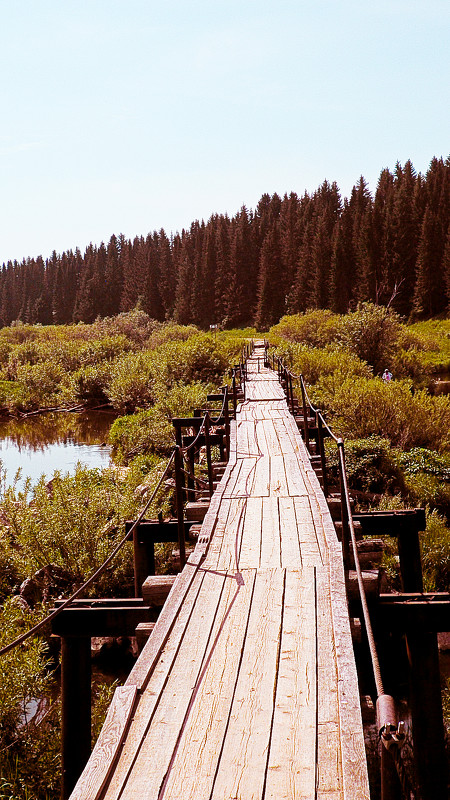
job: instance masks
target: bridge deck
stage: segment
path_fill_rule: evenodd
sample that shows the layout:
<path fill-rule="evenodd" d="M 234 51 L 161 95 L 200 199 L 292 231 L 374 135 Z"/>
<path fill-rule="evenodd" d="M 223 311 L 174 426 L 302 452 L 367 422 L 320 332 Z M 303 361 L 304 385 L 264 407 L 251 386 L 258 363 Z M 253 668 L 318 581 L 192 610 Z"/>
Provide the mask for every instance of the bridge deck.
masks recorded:
<path fill-rule="evenodd" d="M 101 797 L 110 800 L 214 799 L 233 800 L 300 798 L 329 800 L 369 798 L 357 683 L 346 605 L 341 554 L 326 502 L 275 374 L 264 368 L 261 349 L 248 363 L 249 379 L 234 431 L 234 451 L 205 519 L 197 548 L 176 582 L 153 633 L 126 684 L 117 694 L 100 741 L 71 798 Z M 115 754 L 110 774 L 105 778 L 105 762 Z M 116 746 L 126 728 L 123 747 Z"/>

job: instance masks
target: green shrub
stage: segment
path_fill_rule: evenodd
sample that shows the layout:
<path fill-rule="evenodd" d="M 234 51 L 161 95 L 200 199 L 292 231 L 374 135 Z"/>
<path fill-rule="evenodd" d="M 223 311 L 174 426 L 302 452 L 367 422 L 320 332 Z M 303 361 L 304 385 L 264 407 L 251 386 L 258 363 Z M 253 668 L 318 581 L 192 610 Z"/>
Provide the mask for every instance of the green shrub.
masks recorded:
<path fill-rule="evenodd" d="M 373 367 L 375 373 L 380 373 L 387 367 L 393 366 L 393 360 L 400 331 L 400 319 L 395 313 L 383 306 L 377 306 L 371 303 L 363 303 L 357 311 L 341 317 L 340 329 L 338 335 L 340 342 L 353 353 Z"/>
<path fill-rule="evenodd" d="M 110 362 L 106 361 L 98 364 L 81 368 L 70 374 L 66 379 L 62 394 L 62 399 L 71 404 L 77 404 L 108 403 L 109 399 L 107 393 L 113 368 Z"/>
<path fill-rule="evenodd" d="M 144 353 L 128 354 L 115 361 L 111 368 L 111 376 L 109 384 L 104 390 L 114 408 L 122 412 L 132 412 L 138 407 L 143 408 L 147 407 L 155 401 L 152 353 Z"/>
<path fill-rule="evenodd" d="M 380 379 L 348 378 L 337 372 L 320 379 L 311 392 L 313 401 L 329 413 L 332 426 L 340 435 L 352 438 L 365 438 L 374 434 L 388 438 L 392 445 L 407 449 L 417 446 L 428 447 L 445 451 L 450 450 L 450 397 L 432 397 L 423 389 L 412 394 L 411 385 L 404 381 L 393 381 L 386 384 Z"/>
<path fill-rule="evenodd" d="M 426 531 L 420 535 L 422 554 L 422 564 L 424 580 L 424 590 L 429 592 L 436 591 L 450 591 L 450 530 L 446 525 L 444 518 L 435 510 L 427 512 Z"/>
<path fill-rule="evenodd" d="M 277 325 L 273 326 L 268 333 L 271 341 L 277 343 L 281 340 L 300 343 L 313 347 L 323 347 L 336 341 L 337 336 L 340 329 L 340 317 L 328 310 L 318 309 L 295 315 L 284 316 Z"/>
<path fill-rule="evenodd" d="M 46 664 L 43 653 L 43 644 L 39 639 L 30 638 L 20 648 L 16 648 L 0 658 L 0 750 L 11 743 L 16 737 L 28 705 L 34 698 L 44 695 L 49 686 L 49 678 L 45 668 Z M 31 627 L 44 616 L 42 609 L 33 612 L 27 611 L 11 600 L 6 600 L 0 610 L 0 647 L 6 645 Z"/>
<path fill-rule="evenodd" d="M 373 493 L 395 492 L 402 488 L 403 483 L 397 460 L 388 440 L 379 436 L 374 435 L 364 439 L 346 439 L 345 444 L 345 454 L 346 470 L 351 488 Z M 330 440 L 326 440 L 327 465 L 330 477 L 337 483 L 339 479 L 339 462 L 336 444 Z"/>
<path fill-rule="evenodd" d="M 337 372 L 342 376 L 356 376 L 368 378 L 372 377 L 372 372 L 370 367 L 353 354 L 341 349 L 322 349 L 309 347 L 298 343 L 278 345 L 275 352 L 286 361 L 295 374 L 302 374 L 307 383 L 314 384 L 322 377 Z"/>
<path fill-rule="evenodd" d="M 140 498 L 135 496 L 136 480 L 118 481 L 112 470 L 93 470 L 78 465 L 74 475 L 55 473 L 48 487 L 44 476 L 31 491 L 28 485 L 23 492 L 17 492 L 12 489 L 7 489 L 2 506 L 2 516 L 11 538 L 16 567 L 21 574 L 32 575 L 37 571 L 51 565 L 63 568 L 68 574 L 72 582 L 81 582 L 93 572 L 111 552 L 116 542 L 123 536 L 125 520 L 134 518 L 140 505 Z M 120 596 L 131 584 L 132 567 L 130 548 L 123 548 L 111 568 L 99 582 L 96 591 L 110 594 L 114 589 Z M 159 461 L 155 467 L 159 475 Z"/>
<path fill-rule="evenodd" d="M 151 453 L 168 454 L 174 446 L 174 431 L 171 422 L 163 415 L 159 409 L 154 407 L 150 409 L 141 411 L 131 415 L 122 416 L 115 420 L 110 430 L 109 439 L 113 448 L 113 457 L 119 463 L 128 464 L 130 460 L 138 455 Z"/>

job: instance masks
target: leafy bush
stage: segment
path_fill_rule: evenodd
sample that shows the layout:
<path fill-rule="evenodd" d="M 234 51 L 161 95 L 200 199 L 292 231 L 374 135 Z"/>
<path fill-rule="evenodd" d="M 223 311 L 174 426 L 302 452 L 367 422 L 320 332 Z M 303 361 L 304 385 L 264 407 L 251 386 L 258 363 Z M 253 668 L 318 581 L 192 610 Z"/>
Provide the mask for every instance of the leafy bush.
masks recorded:
<path fill-rule="evenodd" d="M 334 427 L 341 435 L 353 438 L 365 438 L 374 434 L 388 438 L 391 444 L 407 449 L 417 446 L 429 447 L 444 451 L 450 450 L 450 397 L 432 397 L 423 389 L 412 394 L 410 383 L 403 381 L 396 381 L 386 384 L 380 379 L 348 378 L 337 372 L 320 379 L 311 392 L 313 400 L 320 406 L 330 413 L 330 418 Z"/>
<path fill-rule="evenodd" d="M 421 539 L 422 561 L 425 591 L 450 591 L 450 531 L 446 524 L 444 518 L 434 510 L 427 513 L 426 531 L 420 535 Z"/>
<path fill-rule="evenodd" d="M 338 335 L 340 341 L 345 347 L 372 366 L 375 373 L 381 373 L 385 368 L 393 365 L 393 360 L 400 331 L 400 320 L 398 315 L 383 306 L 377 306 L 371 303 L 363 303 L 356 311 L 345 316 L 341 317 L 340 328 Z"/>
<path fill-rule="evenodd" d="M 0 658 L 0 750 L 11 743 L 16 737 L 29 703 L 32 699 L 43 695 L 49 687 L 49 678 L 46 672 L 42 641 L 33 638 L 26 641 L 22 647 L 13 650 Z M 0 647 L 8 644 L 42 618 L 42 609 L 34 612 L 26 611 L 12 600 L 6 600 L 0 610 Z"/>
<path fill-rule="evenodd" d="M 271 341 L 277 343 L 281 340 L 301 343 L 313 347 L 323 347 L 336 341 L 337 336 L 340 329 L 340 317 L 328 310 L 318 309 L 299 314 L 284 316 L 279 323 L 270 329 L 269 336 Z"/>
<path fill-rule="evenodd" d="M 122 416 L 115 420 L 111 428 L 109 438 L 113 448 L 113 457 L 119 463 L 128 464 L 130 460 L 138 455 L 150 453 L 168 454 L 174 445 L 174 434 L 172 424 L 161 414 L 157 408 L 153 408 L 141 411 L 131 415 Z"/>
<path fill-rule="evenodd" d="M 123 535 L 125 520 L 135 518 L 142 500 L 135 493 L 136 486 L 142 482 L 142 471 L 130 472 L 124 481 L 119 480 L 112 469 L 101 471 L 78 466 L 74 475 L 56 473 L 48 488 L 43 477 L 31 492 L 28 485 L 23 493 L 7 489 L 2 508 L 3 520 L 11 538 L 16 569 L 23 575 L 33 575 L 36 571 L 52 565 L 63 568 L 69 575 L 72 582 L 82 582 L 103 562 Z M 94 590 L 101 593 L 123 595 L 132 584 L 131 548 L 125 547 L 117 557 L 109 571 L 101 579 Z M 166 462 L 155 459 L 146 480 L 150 486 L 155 485 Z M 159 507 L 156 502 L 150 511 L 156 514 Z"/>
<path fill-rule="evenodd" d="M 145 353 L 133 353 L 116 360 L 111 369 L 111 377 L 108 385 L 104 390 L 114 408 L 122 412 L 133 412 L 137 407 L 145 408 L 152 404 L 155 400 L 153 372 L 153 360 L 151 354 Z"/>
<path fill-rule="evenodd" d="M 110 381 L 113 368 L 110 362 L 105 362 L 81 368 L 70 374 L 64 382 L 64 386 L 61 399 L 70 404 L 79 404 L 108 403 L 109 399 L 107 392 L 107 388 Z"/>
<path fill-rule="evenodd" d="M 343 377 L 356 376 L 368 378 L 372 377 L 372 372 L 370 367 L 356 356 L 346 351 L 339 349 L 322 349 L 309 347 L 298 343 L 284 344 L 276 348 L 276 353 L 288 363 L 295 374 L 302 374 L 307 383 L 314 384 L 322 377 L 337 372 Z"/>
<path fill-rule="evenodd" d="M 402 488 L 403 482 L 396 458 L 388 440 L 379 436 L 374 435 L 364 439 L 346 439 L 345 444 L 345 458 L 347 474 L 351 488 L 373 493 L 394 492 Z M 337 483 L 339 479 L 339 462 L 337 448 L 334 442 L 326 440 L 326 446 L 327 466 L 331 477 Z"/>

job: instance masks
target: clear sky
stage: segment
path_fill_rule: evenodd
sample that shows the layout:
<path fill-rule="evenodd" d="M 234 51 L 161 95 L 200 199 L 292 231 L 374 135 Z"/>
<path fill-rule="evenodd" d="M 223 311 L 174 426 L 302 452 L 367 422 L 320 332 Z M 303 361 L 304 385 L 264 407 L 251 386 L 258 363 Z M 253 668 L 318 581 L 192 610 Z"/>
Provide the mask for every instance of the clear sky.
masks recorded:
<path fill-rule="evenodd" d="M 362 173 L 374 192 L 381 169 L 411 159 L 417 171 L 425 172 L 432 157 L 450 154 L 450 3 L 446 0 L 188 0 L 0 0 L 0 172 L 1 176 L 0 261 L 49 253 L 108 240 L 112 233 L 135 237 L 163 227 L 168 234 L 217 212 L 232 215 L 244 204 L 253 209 L 263 193 L 314 191 L 324 179 L 335 180 L 345 197 Z"/>

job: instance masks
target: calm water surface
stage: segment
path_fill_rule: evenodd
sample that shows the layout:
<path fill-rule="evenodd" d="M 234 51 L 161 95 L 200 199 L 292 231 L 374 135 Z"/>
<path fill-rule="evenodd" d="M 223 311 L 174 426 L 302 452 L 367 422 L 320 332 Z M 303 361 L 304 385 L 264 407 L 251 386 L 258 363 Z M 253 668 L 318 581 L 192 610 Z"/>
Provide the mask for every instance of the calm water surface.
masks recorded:
<path fill-rule="evenodd" d="M 17 485 L 20 489 L 28 476 L 34 485 L 44 473 L 49 480 L 55 471 L 74 472 L 77 462 L 92 468 L 103 468 L 109 465 L 111 448 L 106 444 L 110 427 L 115 418 L 114 413 L 102 411 L 89 411 L 78 414 L 72 413 L 53 413 L 34 416 L 19 420 L 7 420 L 0 423 L 0 460 L 6 473 L 6 482 L 8 486 L 12 484 L 18 469 L 21 469 L 21 478 Z"/>

